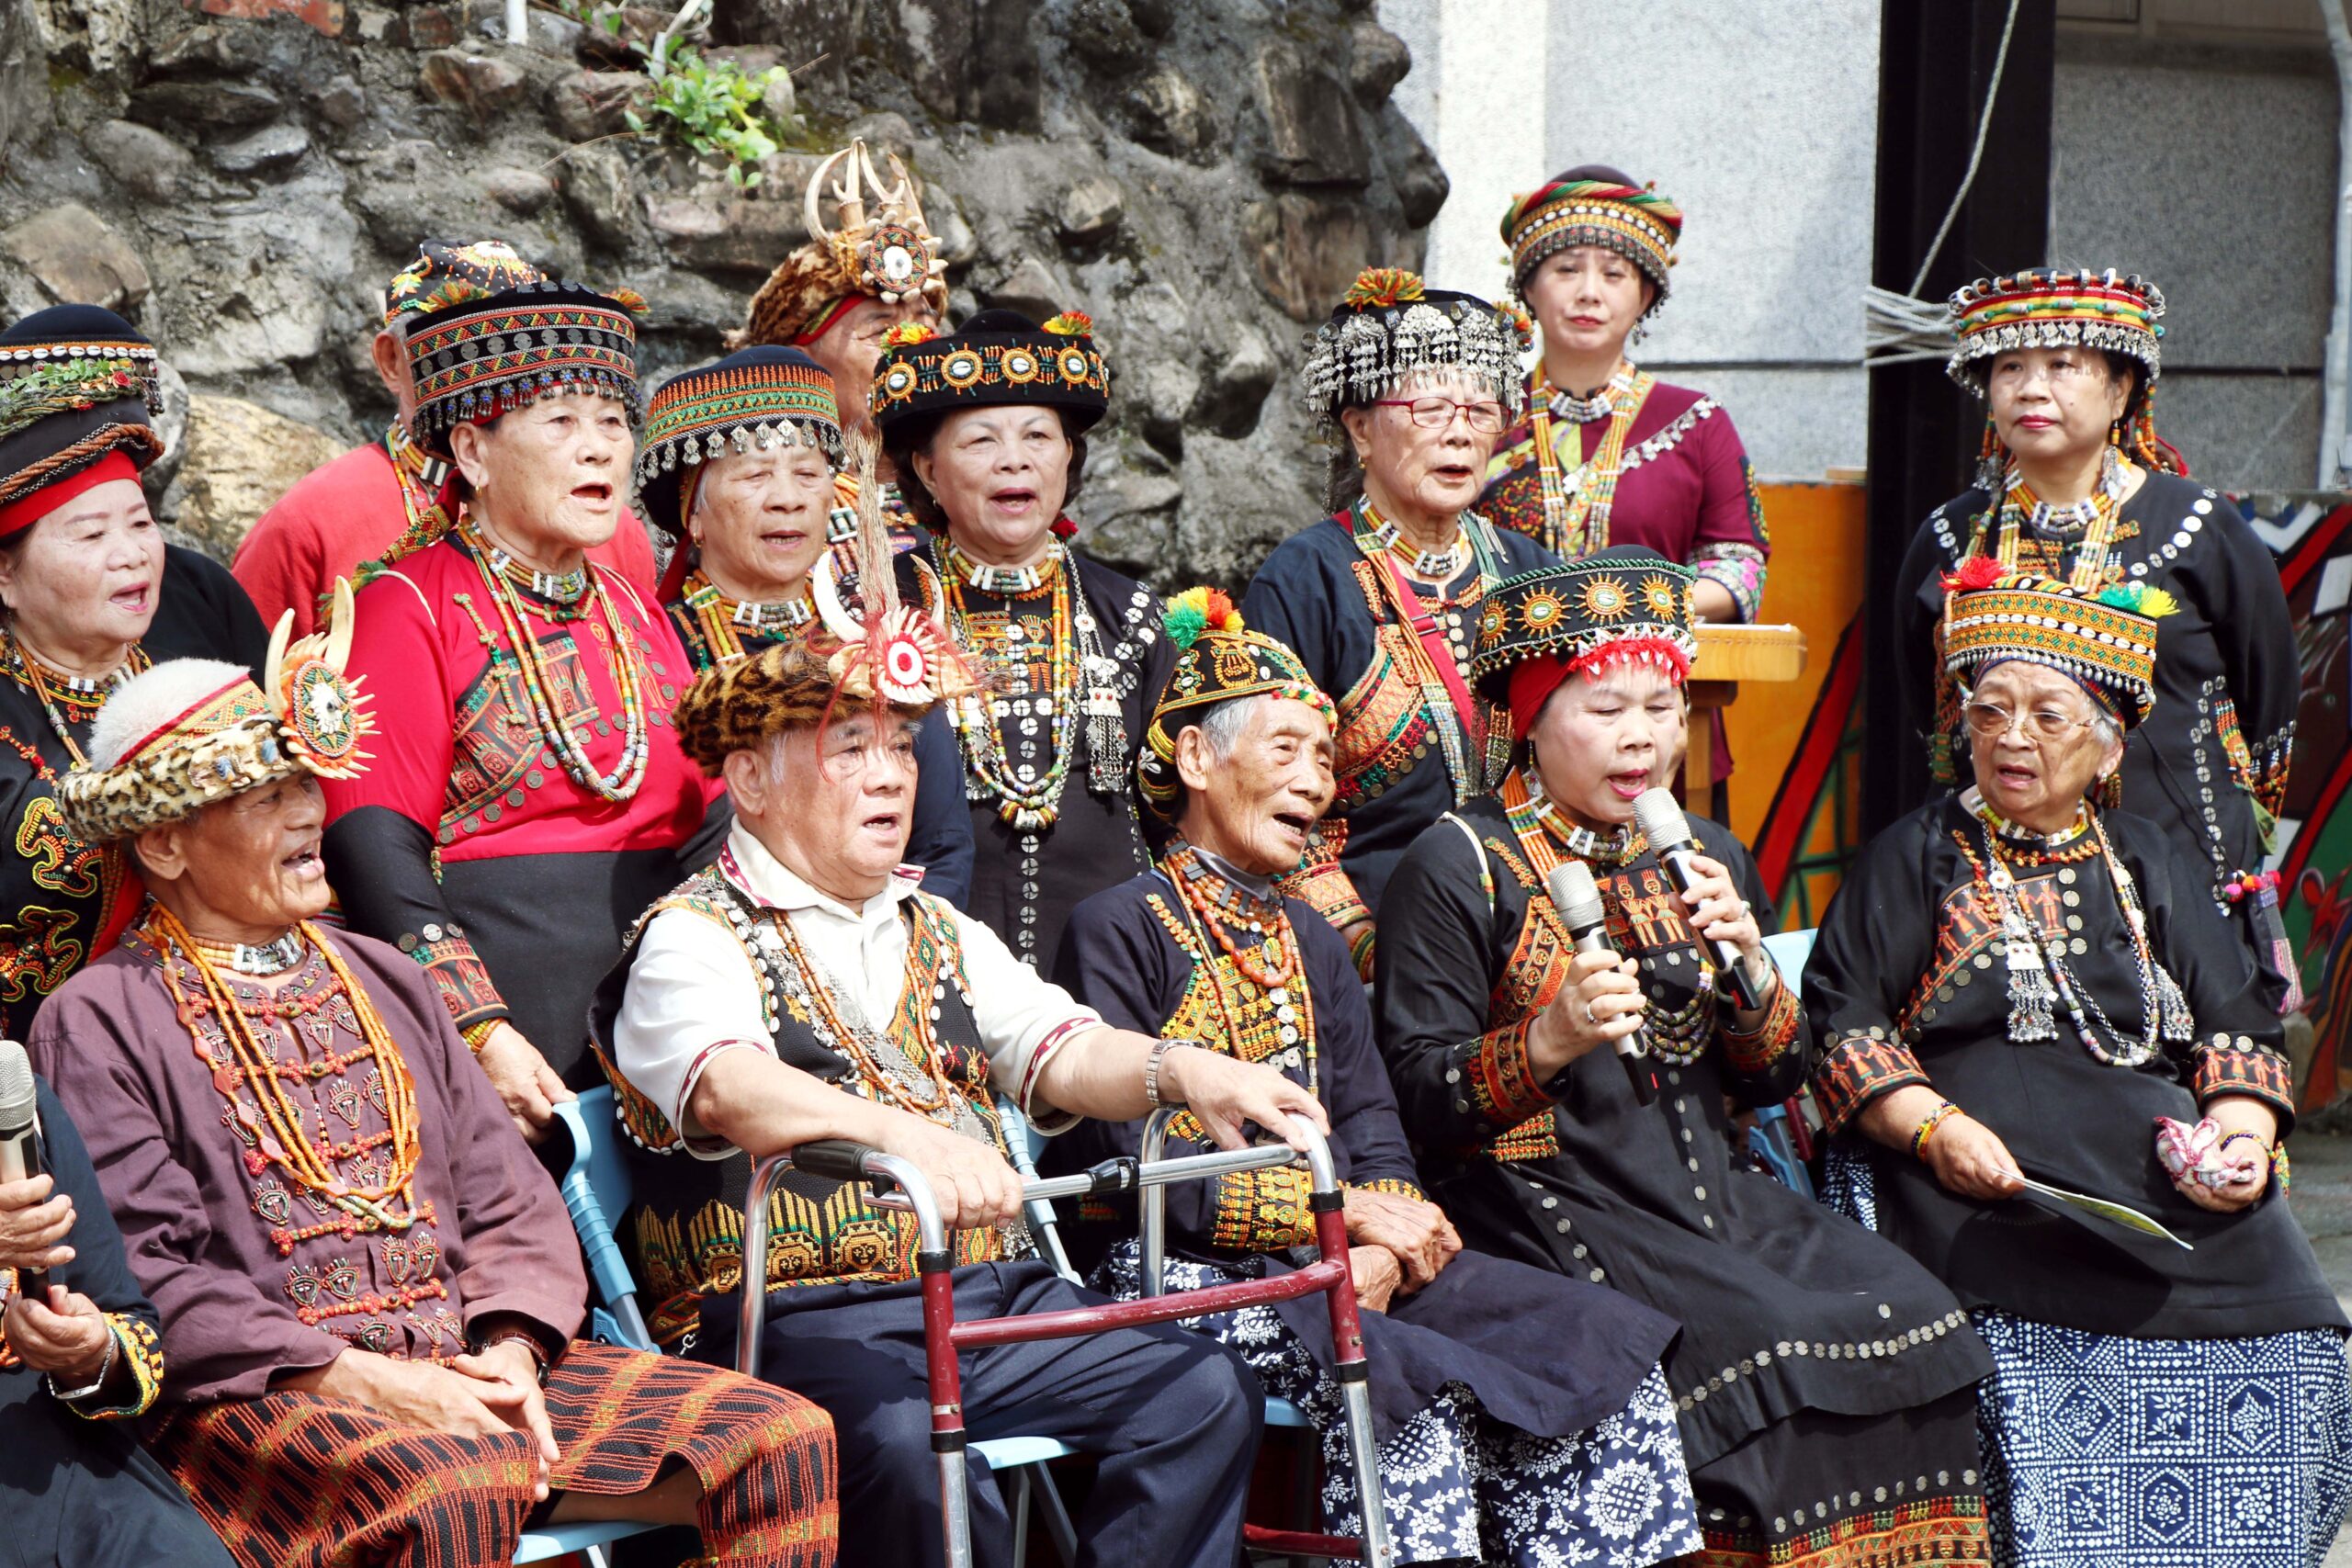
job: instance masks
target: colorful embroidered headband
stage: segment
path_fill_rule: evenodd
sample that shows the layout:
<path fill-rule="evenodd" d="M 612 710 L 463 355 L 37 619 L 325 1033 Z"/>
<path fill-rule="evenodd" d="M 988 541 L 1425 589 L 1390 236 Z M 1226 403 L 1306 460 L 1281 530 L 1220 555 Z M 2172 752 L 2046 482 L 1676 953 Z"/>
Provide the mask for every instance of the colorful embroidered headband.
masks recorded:
<path fill-rule="evenodd" d="M 1530 344 L 1530 329 L 1523 312 L 1463 293 L 1427 290 L 1419 275 L 1398 267 L 1363 270 L 1329 319 L 1310 337 L 1298 384 L 1302 401 L 1325 440 L 1337 439 L 1340 411 L 1385 397 L 1408 378 L 1425 372 L 1459 369 L 1491 393 L 1504 407 L 1507 421 L 1517 419 L 1525 396 L 1519 356 Z"/>
<path fill-rule="evenodd" d="M 1522 738 L 1544 702 L 1566 679 L 1623 662 L 1652 665 L 1678 685 L 1686 678 L 1697 650 L 1692 598 L 1696 579 L 1691 570 L 1640 547 L 1616 547 L 1577 561 L 1523 572 L 1500 583 L 1482 605 L 1469 674 L 1490 700 L 1510 705 Z"/>
<path fill-rule="evenodd" d="M 1040 325 L 1015 311 L 999 309 L 978 312 L 948 336 L 910 322 L 892 329 L 875 369 L 871 395 L 871 414 L 885 436 L 923 416 L 967 408 L 1037 403 L 1063 410 L 1071 434 L 1090 429 L 1107 410 L 1111 381 L 1109 367 L 1094 344 L 1092 320 L 1082 312 L 1066 310 Z"/>
<path fill-rule="evenodd" d="M 86 843 L 107 843 L 194 815 L 209 806 L 298 773 L 345 779 L 365 771 L 360 741 L 376 728 L 357 681 L 344 674 L 352 638 L 352 593 L 347 581 L 337 581 L 327 629 L 288 646 L 293 612 L 282 615 L 271 642 L 261 687 L 244 671 L 220 661 L 170 660 L 135 676 L 110 697 L 92 734 L 91 765 L 69 773 L 60 788 L 67 827 Z"/>
<path fill-rule="evenodd" d="M 1945 671 L 1957 679 L 1970 682 L 1993 664 L 2016 659 L 2052 668 L 2075 679 L 2129 728 L 2144 720 L 2155 703 L 2154 678 L 2158 619 L 2177 612 L 2171 595 L 2144 582 L 2107 588 L 2086 596 L 2064 582 L 2006 571 L 1995 558 L 1973 557 L 1944 578 L 1947 597 L 1943 625 Z"/>
<path fill-rule="evenodd" d="M 447 433 L 458 423 L 491 420 L 551 394 L 584 390 L 621 400 L 634 423 L 642 408 L 635 359 L 635 317 L 646 309 L 643 299 L 627 289 L 605 295 L 578 285 L 550 281 L 528 285 L 413 318 L 405 342 L 417 405 L 412 427 L 420 444 L 436 455 L 447 456 Z"/>
<path fill-rule="evenodd" d="M 133 476 L 164 451 L 152 422 L 161 407 L 159 359 L 153 346 L 114 312 L 85 305 L 65 305 L 37 311 L 0 333 L 0 535 L 14 533 L 72 498 L 62 486 L 73 480 L 84 488 L 102 478 Z"/>
<path fill-rule="evenodd" d="M 1500 232 L 1510 248 L 1514 291 L 1522 292 L 1537 266 L 1553 254 L 1577 245 L 1596 245 L 1617 253 L 1634 263 L 1654 286 L 1653 311 L 1665 301 L 1683 219 L 1681 209 L 1649 186 L 1561 175 L 1535 191 L 1518 197 L 1503 217 Z"/>
<path fill-rule="evenodd" d="M 1193 721 L 1185 716 L 1245 697 L 1268 694 L 1306 703 L 1336 728 L 1336 711 L 1330 699 L 1313 680 L 1295 653 L 1278 640 L 1249 628 L 1224 591 L 1196 586 L 1169 599 L 1161 626 L 1177 657 L 1159 701 L 1153 711 L 1137 760 L 1136 773 L 1144 804 L 1160 822 L 1172 822 L 1181 811 L 1184 790 L 1175 764 L 1175 738 Z"/>
<path fill-rule="evenodd" d="M 2136 275 L 2120 277 L 2113 268 L 2102 272 L 2038 269 L 1974 281 L 1951 295 L 1948 303 L 1957 346 L 1946 365 L 1949 376 L 1981 397 L 1985 391 L 1985 359 L 2019 348 L 2084 346 L 2128 355 L 2141 362 L 2151 384 L 2160 376 L 2165 299 L 2159 288 Z"/>
<path fill-rule="evenodd" d="M 798 349 L 763 345 L 741 350 L 710 365 L 682 372 L 659 388 L 649 402 L 643 441 L 635 466 L 639 514 L 674 537 L 684 535 L 683 503 L 686 474 L 704 462 L 736 454 L 799 445 L 820 450 L 836 472 L 842 463 L 842 436 L 831 375 Z"/>

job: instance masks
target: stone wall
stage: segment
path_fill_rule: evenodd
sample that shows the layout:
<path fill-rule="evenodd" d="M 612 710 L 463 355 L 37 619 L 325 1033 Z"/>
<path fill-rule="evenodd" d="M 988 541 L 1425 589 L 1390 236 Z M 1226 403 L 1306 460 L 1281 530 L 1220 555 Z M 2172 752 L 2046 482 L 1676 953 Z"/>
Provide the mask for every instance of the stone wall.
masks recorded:
<path fill-rule="evenodd" d="M 380 288 L 424 235 L 501 235 L 560 273 L 633 285 L 651 302 L 642 351 L 650 379 L 714 355 L 753 286 L 802 233 L 800 193 L 820 153 L 854 133 L 907 156 L 950 260 L 956 315 L 987 304 L 1090 310 L 1114 366 L 1114 412 L 1096 442 L 1078 513 L 1097 553 L 1170 581 L 1198 575 L 1238 583 L 1271 543 L 1317 513 L 1322 461 L 1289 392 L 1302 335 L 1366 263 L 1417 264 L 1447 180 L 1388 96 L 1410 62 L 1359 0 L 720 0 L 712 49 L 793 67 L 803 131 L 743 194 L 687 156 L 628 133 L 622 118 L 644 85 L 593 30 L 538 8 L 524 45 L 504 42 L 497 0 L 398 6 L 322 0 L 0 0 L 0 306 L 10 318 L 58 299 L 92 299 L 122 310 L 161 344 L 173 374 L 174 458 L 155 475 L 158 502 L 187 534 L 225 556 L 266 500 L 333 444 L 366 438 L 391 409 L 366 355 Z M 629 28 L 648 35 L 667 15 L 629 12 Z"/>

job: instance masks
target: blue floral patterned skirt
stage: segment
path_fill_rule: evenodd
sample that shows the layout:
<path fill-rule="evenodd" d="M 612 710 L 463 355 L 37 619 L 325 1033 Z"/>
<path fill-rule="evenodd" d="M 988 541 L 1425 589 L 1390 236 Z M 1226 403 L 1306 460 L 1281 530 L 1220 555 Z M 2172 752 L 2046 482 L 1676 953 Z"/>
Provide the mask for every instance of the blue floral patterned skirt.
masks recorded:
<path fill-rule="evenodd" d="M 1624 1409 L 1584 1432 L 1555 1438 L 1532 1437 L 1488 1416 L 1468 1387 L 1453 1383 L 1380 1447 L 1377 1458 L 1385 1506 L 1400 1564 L 1461 1562 L 1532 1568 L 1586 1563 L 1595 1568 L 1637 1568 L 1700 1550 L 1702 1542 L 1670 1394 L 1661 1371 L 1654 1368 Z M 1270 1307 L 1253 1307 L 1186 1322 L 1240 1354 L 1270 1394 L 1295 1404 L 1319 1436 L 1324 1471 L 1322 1503 L 1327 1529 L 1351 1536 L 1362 1529 L 1340 1387 Z M 1115 1248 L 1094 1277 L 1095 1286 L 1126 1300 L 1140 1295 L 1138 1250 L 1132 1240 Z M 1169 1290 L 1190 1290 L 1256 1277 L 1243 1269 L 1171 1257 L 1166 1269 Z"/>
<path fill-rule="evenodd" d="M 2352 1378 L 2342 1334 L 2322 1326 L 2259 1337 L 2190 1340 L 2153 1339 L 2094 1333 L 1979 1307 L 1970 1315 L 1995 1359 L 1996 1374 L 1979 1388 L 1979 1440 L 1996 1563 L 2017 1568 L 2310 1568 L 2321 1562 L 2352 1504 Z M 1874 1229 L 1876 1212 L 1868 1162 L 1832 1151 L 1822 1200 Z"/>

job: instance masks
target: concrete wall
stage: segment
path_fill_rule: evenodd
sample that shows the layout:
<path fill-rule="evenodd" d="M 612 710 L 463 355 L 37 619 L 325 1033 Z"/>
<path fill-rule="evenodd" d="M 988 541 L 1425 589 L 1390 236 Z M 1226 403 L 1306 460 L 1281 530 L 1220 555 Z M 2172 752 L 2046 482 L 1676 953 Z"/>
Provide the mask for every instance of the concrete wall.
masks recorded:
<path fill-rule="evenodd" d="M 1380 21 L 1409 44 L 1415 61 L 1396 100 L 1430 144 L 1453 185 L 1431 233 L 1428 272 L 1435 283 L 1476 290 L 1499 290 L 1508 282 L 1498 226 L 1510 197 L 1579 162 L 1611 163 L 1672 196 L 1688 215 L 1671 299 L 1634 356 L 1648 369 L 1708 389 L 1731 411 L 1763 476 L 1814 479 L 1826 467 L 1861 464 L 1867 434 L 1861 294 L 1870 277 L 1877 117 L 1879 0 L 1816 0 L 1806 5 L 1734 6 L 1705 0 L 1380 0 Z"/>
<path fill-rule="evenodd" d="M 2056 72 L 2050 261 L 2143 273 L 2164 288 L 2169 308 L 2156 421 L 2199 476 L 2229 489 L 2310 488 L 2317 461 L 2322 356 L 2330 302 L 2337 123 L 2336 87 L 2324 48 L 2234 49 L 2224 43 L 2151 42 L 2126 33 L 2061 31 Z M 1987 270 L 2015 265 L 2015 258 L 1981 258 Z"/>

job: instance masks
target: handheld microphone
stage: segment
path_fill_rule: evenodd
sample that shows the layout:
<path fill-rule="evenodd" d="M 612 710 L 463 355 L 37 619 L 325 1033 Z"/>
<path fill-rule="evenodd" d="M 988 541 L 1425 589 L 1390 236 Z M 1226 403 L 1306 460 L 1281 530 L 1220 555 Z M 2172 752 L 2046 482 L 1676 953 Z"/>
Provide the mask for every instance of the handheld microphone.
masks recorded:
<path fill-rule="evenodd" d="M 0 1040 L 0 1181 L 20 1181 L 41 1173 L 43 1167 L 37 1118 L 37 1098 L 34 1075 L 24 1045 L 12 1040 Z M 24 1269 L 18 1271 L 18 1292 L 36 1300 L 46 1301 L 46 1270 Z"/>
<path fill-rule="evenodd" d="M 1659 786 L 1644 791 L 1633 803 L 1637 823 L 1679 892 L 1687 897 L 1701 879 L 1693 863 L 1694 839 L 1685 815 L 1668 789 Z M 1727 941 L 1711 940 L 1702 936 L 1739 1010 L 1754 1010 L 1762 1005 L 1762 998 L 1737 949 Z"/>
<path fill-rule="evenodd" d="M 1554 907 L 1567 928 L 1576 953 L 1613 953 L 1609 942 L 1603 899 L 1588 864 L 1569 860 L 1555 865 L 1546 877 L 1546 888 Z M 1628 1076 L 1636 1102 L 1645 1106 L 1654 1102 L 1659 1092 L 1655 1061 L 1649 1052 L 1645 1029 L 1639 1029 L 1612 1042 L 1614 1051 Z"/>

